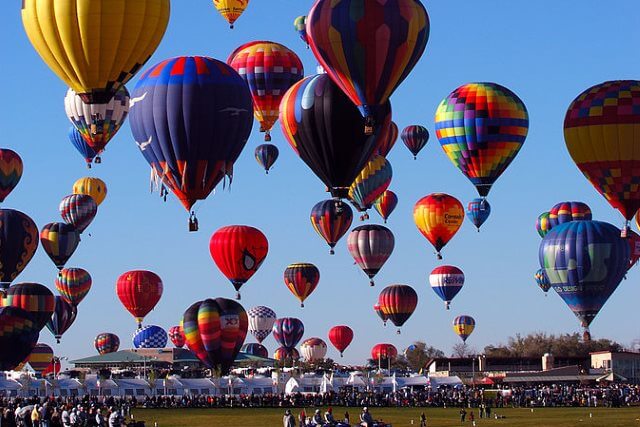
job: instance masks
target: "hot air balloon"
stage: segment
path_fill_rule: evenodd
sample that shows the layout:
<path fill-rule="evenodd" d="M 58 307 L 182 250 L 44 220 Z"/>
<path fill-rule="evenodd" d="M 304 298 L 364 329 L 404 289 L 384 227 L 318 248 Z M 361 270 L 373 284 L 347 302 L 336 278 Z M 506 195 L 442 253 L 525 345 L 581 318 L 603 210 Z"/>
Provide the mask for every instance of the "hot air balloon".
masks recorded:
<path fill-rule="evenodd" d="M 73 194 L 82 194 L 87 195 L 92 197 L 98 206 L 103 202 L 106 197 L 107 193 L 107 189 L 106 185 L 102 180 L 98 178 L 88 177 L 84 177 L 79 179 L 74 183 L 73 188 Z"/>
<path fill-rule="evenodd" d="M 390 190 L 386 190 L 382 195 L 377 198 L 373 206 L 386 223 L 388 218 L 395 209 L 397 205 L 398 201 L 398 197 L 394 192 Z"/>
<path fill-rule="evenodd" d="M 153 176 L 162 184 L 161 194 L 168 187 L 188 212 L 198 200 L 204 200 L 225 177 L 232 177 L 234 164 L 247 142 L 253 123 L 251 94 L 244 80 L 229 66 L 215 59 L 199 56 L 188 57 L 182 56 L 163 61 L 143 73 L 135 88 L 132 99 L 137 100 L 131 107 L 129 119 L 133 136 L 142 154 L 151 167 Z M 190 219 L 190 231 L 197 231 L 197 222 L 193 213 Z"/>
<path fill-rule="evenodd" d="M 357 227 L 352 230 L 348 237 L 348 249 L 355 261 L 370 279 L 371 286 L 375 286 L 373 279 L 393 252 L 395 241 L 393 233 L 386 227 L 379 225 L 370 224 Z"/>
<path fill-rule="evenodd" d="M 314 337 L 304 340 L 300 346 L 300 352 L 301 354 L 307 362 L 318 362 L 323 360 L 326 355 L 327 351 L 327 345 L 322 339 Z"/>
<path fill-rule="evenodd" d="M 551 289 L 551 284 L 547 278 L 544 269 L 540 268 L 536 272 L 534 276 L 536 283 L 545 294 L 545 296 L 547 296 L 547 292 Z"/>
<path fill-rule="evenodd" d="M 59 270 L 62 270 L 69 259 L 75 251 L 80 241 L 80 235 L 73 225 L 58 222 L 54 222 L 45 225 L 40 233 L 40 241 L 44 250 Z"/>
<path fill-rule="evenodd" d="M 386 321 L 387 323 L 388 318 L 384 311 L 379 303 L 375 303 L 377 304 L 374 304 L 373 308 L 376 313 L 380 318 L 383 322 L 383 325 L 386 326 Z"/>
<path fill-rule="evenodd" d="M 262 306 L 255 306 L 247 311 L 249 324 L 248 329 L 249 331 L 259 343 L 262 343 L 271 332 L 277 316 L 275 312 L 268 307 Z"/>
<path fill-rule="evenodd" d="M 355 208 L 360 212 L 364 212 L 362 219 L 368 219 L 368 214 L 365 212 L 372 207 L 375 202 L 389 187 L 393 174 L 391 165 L 383 156 L 374 156 L 361 171 L 352 184 L 349 190 L 349 199 Z"/>
<path fill-rule="evenodd" d="M 306 21 L 307 17 L 305 16 L 299 16 L 294 20 L 293 24 L 296 31 L 301 39 L 307 46 L 307 48 L 309 48 L 309 44 L 308 37 L 306 29 Z"/>
<path fill-rule="evenodd" d="M 392 360 L 396 358 L 398 354 L 396 347 L 394 345 L 386 343 L 381 343 L 374 346 L 371 351 L 371 355 L 372 359 L 380 361 L 381 360 Z"/>
<path fill-rule="evenodd" d="M 260 124 L 260 131 L 265 133 L 264 141 L 271 141 L 270 131 L 278 119 L 280 103 L 286 91 L 294 84 L 304 78 L 304 71 L 302 62 L 294 52 L 281 44 L 269 41 L 252 41 L 237 48 L 227 59 L 227 63 L 238 72 L 247 83 L 252 94 L 255 118 Z"/>
<path fill-rule="evenodd" d="M 279 347 L 274 351 L 273 358 L 279 362 L 284 363 L 288 361 L 296 361 L 300 359 L 300 355 L 296 348 Z"/>
<path fill-rule="evenodd" d="M 196 302 L 185 311 L 182 324 L 186 339 L 187 347 L 209 368 L 219 370 L 221 375 L 227 374 L 246 338 L 248 323 L 247 314 L 244 309 L 237 301 L 221 298 Z"/>
<path fill-rule="evenodd" d="M 268 358 L 268 352 L 267 348 L 260 344 L 256 343 L 248 343 L 241 346 L 240 352 L 263 358 Z"/>
<path fill-rule="evenodd" d="M 343 356 L 343 353 L 352 341 L 354 336 L 353 331 L 349 326 L 342 325 L 332 327 L 329 331 L 328 336 L 329 340 L 332 344 L 339 352 L 341 357 Z"/>
<path fill-rule="evenodd" d="M 403 355 L 406 359 L 406 357 L 417 349 L 417 347 L 415 344 L 411 344 L 403 351 Z"/>
<path fill-rule="evenodd" d="M 445 265 L 434 268 L 429 276 L 429 280 L 431 288 L 445 303 L 446 310 L 449 310 L 451 300 L 457 295 L 464 285 L 465 277 L 463 271 L 457 267 L 449 265 Z"/>
<path fill-rule="evenodd" d="M 319 202 L 312 208 L 310 216 L 311 222 L 314 229 L 327 243 L 330 247 L 330 254 L 334 254 L 334 248 L 338 241 L 349 229 L 352 223 L 353 217 L 353 213 L 350 207 L 345 203 L 339 200 L 332 199 Z"/>
<path fill-rule="evenodd" d="M 569 153 L 578 167 L 595 188 L 602 194 L 612 207 L 619 210 L 628 223 L 640 207 L 640 188 L 632 177 L 637 176 L 637 164 L 640 160 L 640 153 L 634 149 L 640 144 L 640 134 L 637 130 L 640 123 L 640 112 L 636 106 L 640 100 L 640 81 L 630 80 L 605 82 L 585 90 L 571 103 L 566 114 L 564 124 L 564 136 Z"/>
<path fill-rule="evenodd" d="M 548 212 L 544 212 L 540 214 L 536 220 L 536 229 L 541 238 L 544 238 L 551 229 L 551 224 L 549 219 L 550 213 Z"/>
<path fill-rule="evenodd" d="M 59 358 L 54 356 L 52 361 L 41 373 L 42 377 L 45 377 L 51 374 L 53 374 L 55 379 L 55 377 L 61 370 L 61 363 Z"/>
<path fill-rule="evenodd" d="M 118 351 L 120 343 L 119 337 L 112 333 L 101 333 L 96 336 L 94 341 L 94 345 L 99 354 L 102 355 Z"/>
<path fill-rule="evenodd" d="M 161 278 L 156 274 L 152 272 L 143 270 L 134 270 L 123 273 L 118 279 L 116 285 L 116 292 L 118 297 L 123 305 L 134 317 L 140 327 L 144 318 L 156 305 L 162 296 L 163 290 L 163 284 Z"/>
<path fill-rule="evenodd" d="M 0 308 L 0 370 L 5 371 L 12 370 L 23 362 L 27 358 L 34 348 L 38 340 L 40 329 L 29 312 L 17 307 L 9 307 L 5 306 Z"/>
<path fill-rule="evenodd" d="M 284 281 L 286 286 L 295 297 L 299 299 L 302 307 L 304 307 L 304 300 L 314 291 L 318 284 L 320 277 L 320 273 L 317 267 L 310 263 L 294 263 L 287 267 L 284 272 Z"/>
<path fill-rule="evenodd" d="M 28 312 L 31 316 L 31 320 L 35 325 L 39 331 L 42 330 L 54 312 L 55 306 L 55 298 L 52 292 L 46 286 L 36 283 L 19 283 L 10 287 L 2 299 L 2 306 L 7 307 L 15 307 L 20 308 Z"/>
<path fill-rule="evenodd" d="M 222 16 L 229 24 L 231 29 L 233 29 L 235 21 L 236 21 L 248 6 L 249 0 L 213 0 L 214 5 L 218 11 Z"/>
<path fill-rule="evenodd" d="M 62 336 L 71 326 L 75 320 L 77 315 L 77 308 L 61 296 L 55 296 L 55 308 L 53 314 L 46 324 L 46 326 L 54 336 L 59 345 Z"/>
<path fill-rule="evenodd" d="M 376 115 L 374 132 L 369 136 L 361 132 L 364 121 L 354 105 L 326 74 L 308 77 L 292 86 L 284 96 L 280 105 L 280 120 L 283 133 L 293 149 L 313 172 L 326 186 L 334 198 L 347 198 L 350 187 L 369 160 L 379 144 L 379 138 L 384 137 L 385 130 L 389 125 L 391 118 L 391 107 L 389 103 L 385 104 Z"/>
<path fill-rule="evenodd" d="M 59 210 L 62 218 L 67 224 L 72 225 L 80 234 L 88 227 L 95 217 L 97 213 L 97 205 L 93 198 L 90 196 L 82 194 L 72 194 L 62 199 L 59 206 Z"/>
<path fill-rule="evenodd" d="M 30 217 L 19 211 L 11 209 L 0 209 L 0 249 L 0 287 L 2 291 L 6 290 L 14 279 L 21 273 L 31 260 L 36 251 L 38 244 L 38 230 L 36 225 Z"/>
<path fill-rule="evenodd" d="M 552 228 L 560 224 L 572 221 L 592 220 L 592 215 L 590 207 L 586 204 L 582 202 L 561 202 L 552 207 L 549 212 L 549 217 L 550 227 Z"/>
<path fill-rule="evenodd" d="M 379 296 L 379 302 L 382 309 L 389 320 L 398 328 L 397 333 L 400 334 L 400 328 L 409 318 L 414 312 L 418 302 L 418 298 L 417 294 L 413 288 L 407 285 L 398 284 L 389 286 L 382 290 Z"/>
<path fill-rule="evenodd" d="M 337 2 L 330 0 L 317 0 L 307 17 L 307 29 L 309 42 L 315 56 L 331 78 L 359 109 L 366 121 L 365 132 L 372 133 L 376 113 L 413 69 L 425 50 L 430 31 L 429 18 L 423 5 L 417 0 L 398 0 L 382 2 L 373 2 L 365 0 L 345 0 Z"/>
<path fill-rule="evenodd" d="M 73 89 L 69 89 L 64 100 L 65 111 L 70 121 L 95 153 L 101 153 L 109 142 L 116 134 L 124 122 L 128 114 L 130 102 L 130 96 L 125 86 L 120 86 L 111 99 L 105 103 L 85 104 L 81 98 Z M 100 159 L 96 159 L 96 163 L 100 163 Z"/>
<path fill-rule="evenodd" d="M 211 236 L 209 247 L 211 256 L 219 269 L 230 281 L 237 292 L 236 299 L 240 299 L 240 289 L 257 271 L 267 256 L 268 250 L 268 242 L 266 236 L 258 229 L 250 226 L 240 225 L 233 225 L 220 228 Z"/>
<path fill-rule="evenodd" d="M 553 288 L 581 322 L 587 341 L 589 336 L 588 327 L 622 280 L 628 268 L 630 256 L 629 246 L 626 240 L 620 237 L 620 231 L 614 226 L 604 222 L 594 221 L 572 221 L 555 227 L 548 233 L 540 244 L 539 253 L 540 265 Z"/>
<path fill-rule="evenodd" d="M 428 131 L 425 127 L 418 125 L 410 125 L 403 129 L 401 134 L 401 138 L 404 144 L 409 150 L 413 155 L 415 161 L 419 152 L 425 147 L 429 140 L 430 135 Z"/>
<path fill-rule="evenodd" d="M 374 156 L 378 155 L 386 158 L 389 154 L 394 145 L 397 140 L 399 131 L 397 126 L 395 122 L 391 121 L 389 126 L 384 134 L 378 140 L 378 145 L 374 152 Z"/>
<path fill-rule="evenodd" d="M 168 338 L 167 332 L 161 327 L 154 325 L 148 325 L 137 329 L 133 336 L 133 344 L 135 348 L 165 348 L 167 344 Z"/>
<path fill-rule="evenodd" d="M 273 327 L 273 335 L 275 340 L 283 347 L 292 348 L 298 344 L 304 333 L 304 326 L 301 320 L 296 318 L 288 317 L 286 318 L 281 318 L 276 320 Z"/>
<path fill-rule="evenodd" d="M 169 338 L 173 344 L 176 348 L 180 348 L 184 347 L 185 343 L 185 336 L 182 328 L 179 324 L 178 326 L 174 326 L 169 329 L 168 334 Z"/>
<path fill-rule="evenodd" d="M 25 0 L 22 5 L 22 21 L 27 35 L 33 46 L 50 68 L 87 103 L 94 104 L 107 103 L 121 86 L 133 77 L 155 51 L 163 36 L 169 20 L 170 0 L 134 0 L 118 3 L 108 0 L 70 0 L 62 3 L 45 0 Z"/>
<path fill-rule="evenodd" d="M 442 259 L 441 250 L 457 232 L 462 224 L 464 217 L 464 210 L 462 204 L 454 197 L 444 193 L 433 193 L 422 198 L 415 204 L 413 214 L 415 224 L 424 237 L 433 245 L 436 251 L 438 259 Z"/>
<path fill-rule="evenodd" d="M 55 280 L 55 285 L 57 290 L 64 299 L 75 306 L 79 305 L 91 289 L 92 279 L 89 273 L 85 270 L 81 268 L 63 268 L 59 273 Z"/>
<path fill-rule="evenodd" d="M 0 150 L 0 202 L 4 202 L 6 198 L 18 184 L 23 174 L 23 163 L 21 158 L 15 151 L 5 148 Z"/>
<path fill-rule="evenodd" d="M 471 335 L 475 327 L 475 320 L 470 316 L 466 315 L 462 315 L 456 317 L 453 322 L 453 329 L 456 334 L 466 343 L 467 338 Z"/>
<path fill-rule="evenodd" d="M 34 371 L 38 373 L 42 373 L 52 363 L 54 355 L 54 351 L 49 345 L 42 343 L 37 343 L 26 360 Z"/>
<path fill-rule="evenodd" d="M 629 245 L 630 251 L 630 257 L 628 269 L 629 269 L 636 265 L 640 257 L 640 237 L 637 233 L 630 229 L 626 239 Z"/>
<path fill-rule="evenodd" d="M 256 160 L 261 167 L 264 168 L 266 174 L 268 174 L 270 169 L 276 161 L 279 155 L 279 150 L 275 145 L 269 144 L 263 144 L 256 147 L 255 152 L 255 156 Z"/>
<path fill-rule="evenodd" d="M 449 94 L 438 106 L 435 117 L 436 134 L 445 153 L 456 167 L 472 182 L 481 197 L 486 197 L 494 183 L 506 169 L 518 153 L 527 136 L 529 124 L 528 112 L 523 102 L 509 89 L 494 83 L 469 83 L 459 87 Z"/>
<path fill-rule="evenodd" d="M 74 126 L 70 126 L 68 133 L 68 137 L 71 143 L 85 160 L 87 166 L 90 170 L 92 162 L 96 159 L 96 163 L 100 163 L 98 154 L 91 147 L 80 133 Z"/>
<path fill-rule="evenodd" d="M 466 213 L 468 219 L 472 222 L 479 233 L 481 225 L 487 220 L 490 215 L 491 211 L 491 207 L 489 203 L 486 199 L 480 198 L 476 198 L 468 203 Z"/>

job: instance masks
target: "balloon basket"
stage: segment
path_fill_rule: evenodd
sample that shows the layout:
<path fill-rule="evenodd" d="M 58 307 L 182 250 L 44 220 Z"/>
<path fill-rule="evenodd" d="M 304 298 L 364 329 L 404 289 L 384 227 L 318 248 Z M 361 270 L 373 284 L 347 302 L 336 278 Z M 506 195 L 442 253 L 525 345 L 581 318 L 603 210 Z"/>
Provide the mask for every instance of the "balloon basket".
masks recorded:
<path fill-rule="evenodd" d="M 102 160 L 101 162 L 101 157 L 99 156 L 97 156 L 94 161 L 97 164 L 101 164 Z"/>

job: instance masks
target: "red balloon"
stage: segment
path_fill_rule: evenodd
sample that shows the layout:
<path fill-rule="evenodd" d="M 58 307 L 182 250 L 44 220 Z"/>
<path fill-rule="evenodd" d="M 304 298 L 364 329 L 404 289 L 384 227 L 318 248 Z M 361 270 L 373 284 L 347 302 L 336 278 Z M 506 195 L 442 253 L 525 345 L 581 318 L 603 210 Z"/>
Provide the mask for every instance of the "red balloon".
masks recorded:
<path fill-rule="evenodd" d="M 333 345 L 340 353 L 341 357 L 342 357 L 344 350 L 349 346 L 353 339 L 353 331 L 350 327 L 343 325 L 335 326 L 330 329 L 328 335 L 329 340 Z"/>
<path fill-rule="evenodd" d="M 231 282 L 237 292 L 236 299 L 240 299 L 240 289 L 257 271 L 267 256 L 268 250 L 268 242 L 266 236 L 258 229 L 250 226 L 238 225 L 233 225 L 220 228 L 212 235 L 209 246 L 211 255 L 215 263 L 220 270 Z"/>
<path fill-rule="evenodd" d="M 169 329 L 168 334 L 171 341 L 176 348 L 180 348 L 184 347 L 185 343 L 185 336 L 182 328 L 179 324 L 178 326 L 174 326 Z"/>
<path fill-rule="evenodd" d="M 56 357 L 55 356 L 53 360 L 46 369 L 42 371 L 42 376 L 44 377 L 48 375 L 48 374 L 52 374 L 56 375 L 60 373 L 61 371 L 61 366 L 60 359 Z"/>
<path fill-rule="evenodd" d="M 372 156 L 372 159 L 376 154 L 386 158 L 397 140 L 399 134 L 399 130 L 396 124 L 391 120 L 389 127 L 387 127 L 382 135 L 379 139 L 377 147 Z"/>
<path fill-rule="evenodd" d="M 377 360 L 383 359 L 384 360 L 390 359 L 392 360 L 396 358 L 398 354 L 396 347 L 391 344 L 385 343 L 381 343 L 374 346 L 371 351 L 371 355 L 372 359 Z"/>
<path fill-rule="evenodd" d="M 118 278 L 116 286 L 116 292 L 124 307 L 133 315 L 140 326 L 144 317 L 154 308 L 162 296 L 163 288 L 163 283 L 159 276 L 152 272 L 143 270 L 135 270 L 124 273 Z"/>

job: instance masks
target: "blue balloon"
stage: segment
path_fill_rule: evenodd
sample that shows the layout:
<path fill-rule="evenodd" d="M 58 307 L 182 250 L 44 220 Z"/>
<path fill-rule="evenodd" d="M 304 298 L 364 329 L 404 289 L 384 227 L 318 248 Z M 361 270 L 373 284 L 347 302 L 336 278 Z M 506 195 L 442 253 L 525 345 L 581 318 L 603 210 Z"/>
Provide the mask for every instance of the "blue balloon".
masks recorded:
<path fill-rule="evenodd" d="M 264 168 L 267 175 L 270 169 L 276 161 L 279 155 L 279 151 L 276 145 L 268 144 L 263 144 L 256 147 L 255 152 L 255 157 L 260 166 Z"/>
<path fill-rule="evenodd" d="M 141 328 L 137 329 L 133 336 L 133 344 L 135 348 L 162 348 L 166 347 L 168 339 L 167 332 L 161 327 L 154 325 L 149 325 Z"/>
<path fill-rule="evenodd" d="M 247 343 L 241 347 L 240 351 L 251 355 L 260 357 L 264 358 L 268 358 L 268 351 L 266 347 L 260 344 L 256 343 Z"/>
<path fill-rule="evenodd" d="M 79 131 L 73 126 L 69 127 L 68 135 L 69 139 L 72 144 L 83 157 L 87 163 L 87 167 L 90 168 L 93 160 L 97 155 L 97 154 L 89 144 L 85 140 Z M 96 159 L 96 163 L 99 163 L 98 159 Z"/>
<path fill-rule="evenodd" d="M 488 218 L 491 212 L 491 208 L 489 203 L 486 199 L 482 198 L 476 198 L 468 203 L 466 212 L 467 216 L 477 229 L 479 231 L 481 226 Z"/>
<path fill-rule="evenodd" d="M 551 285 L 581 322 L 588 334 L 588 327 L 622 280 L 629 264 L 630 250 L 628 242 L 620 236 L 620 230 L 611 224 L 598 221 L 573 221 L 556 226 L 545 236 L 539 248 L 539 262 Z"/>

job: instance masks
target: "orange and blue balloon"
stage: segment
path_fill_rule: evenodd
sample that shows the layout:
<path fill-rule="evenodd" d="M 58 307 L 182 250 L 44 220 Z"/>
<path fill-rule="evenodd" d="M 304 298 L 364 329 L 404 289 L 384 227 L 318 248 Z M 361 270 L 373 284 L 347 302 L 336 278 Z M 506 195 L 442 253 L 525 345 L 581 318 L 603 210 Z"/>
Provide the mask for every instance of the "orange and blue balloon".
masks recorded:
<path fill-rule="evenodd" d="M 74 147 L 80 154 L 85 160 L 87 168 L 91 168 L 92 163 L 96 158 L 96 163 L 99 163 L 98 158 L 95 157 L 99 155 L 91 147 L 80 133 L 74 126 L 70 126 L 68 133 L 68 137 L 70 141 Z"/>
<path fill-rule="evenodd" d="M 546 297 L 548 291 L 551 289 L 551 284 L 547 278 L 544 269 L 540 268 L 541 269 L 538 269 L 534 275 L 534 278 L 536 282 L 540 289 L 544 292 Z"/>
<path fill-rule="evenodd" d="M 294 296 L 299 299 L 301 307 L 304 307 L 304 302 L 309 295 L 314 291 L 318 284 L 320 279 L 320 273 L 318 268 L 314 265 L 310 263 L 294 263 L 287 267 L 284 272 L 284 282 L 287 287 Z"/>
<path fill-rule="evenodd" d="M 334 248 L 337 243 L 349 229 L 353 220 L 353 213 L 350 207 L 346 203 L 339 200 L 330 199 L 319 202 L 312 208 L 310 216 L 311 223 L 316 233 L 326 241 L 330 248 L 330 254 L 335 254 Z"/>

